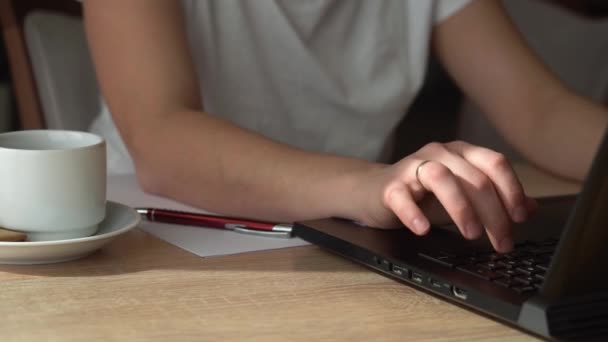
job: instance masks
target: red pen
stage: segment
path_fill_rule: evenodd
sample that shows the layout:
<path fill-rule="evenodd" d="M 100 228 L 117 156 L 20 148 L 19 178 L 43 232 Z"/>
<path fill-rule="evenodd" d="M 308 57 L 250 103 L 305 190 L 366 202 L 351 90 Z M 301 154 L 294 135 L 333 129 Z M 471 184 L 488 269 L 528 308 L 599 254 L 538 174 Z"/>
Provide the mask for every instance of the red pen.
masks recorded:
<path fill-rule="evenodd" d="M 154 222 L 168 223 L 203 227 L 224 229 L 246 234 L 269 237 L 288 238 L 292 236 L 292 224 L 277 224 L 268 222 L 228 217 L 186 212 L 165 209 L 145 208 L 137 208 L 136 211 L 149 221 Z"/>

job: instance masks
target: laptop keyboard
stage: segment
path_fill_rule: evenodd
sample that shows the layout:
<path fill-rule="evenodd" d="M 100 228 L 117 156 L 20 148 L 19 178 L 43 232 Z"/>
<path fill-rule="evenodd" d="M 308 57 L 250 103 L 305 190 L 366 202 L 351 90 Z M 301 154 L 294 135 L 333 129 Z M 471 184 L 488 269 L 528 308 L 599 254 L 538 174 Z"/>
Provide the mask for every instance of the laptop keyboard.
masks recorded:
<path fill-rule="evenodd" d="M 423 252 L 418 254 L 422 257 L 447 267 L 458 270 L 507 288 L 521 294 L 535 293 L 542 285 L 558 240 L 553 238 L 538 242 L 528 241 L 516 244 L 513 251 L 504 254 L 498 253 L 492 250 L 467 252 L 442 251 L 434 252 Z"/>

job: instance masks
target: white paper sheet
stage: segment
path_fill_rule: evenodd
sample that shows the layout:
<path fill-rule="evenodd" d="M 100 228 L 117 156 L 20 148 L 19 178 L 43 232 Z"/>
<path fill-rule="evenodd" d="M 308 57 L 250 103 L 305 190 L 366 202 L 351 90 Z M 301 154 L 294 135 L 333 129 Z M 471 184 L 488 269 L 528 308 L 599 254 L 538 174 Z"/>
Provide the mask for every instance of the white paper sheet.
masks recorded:
<path fill-rule="evenodd" d="M 305 245 L 309 244 L 298 238 L 285 239 L 253 236 L 217 229 L 182 226 L 173 224 L 150 222 L 143 220 L 139 228 L 153 235 L 178 247 L 202 257 L 224 255 Z M 169 199 L 144 193 L 139 186 L 134 175 L 108 175 L 107 199 L 133 207 L 145 207 L 169 209 L 197 212 L 205 212 Z"/>

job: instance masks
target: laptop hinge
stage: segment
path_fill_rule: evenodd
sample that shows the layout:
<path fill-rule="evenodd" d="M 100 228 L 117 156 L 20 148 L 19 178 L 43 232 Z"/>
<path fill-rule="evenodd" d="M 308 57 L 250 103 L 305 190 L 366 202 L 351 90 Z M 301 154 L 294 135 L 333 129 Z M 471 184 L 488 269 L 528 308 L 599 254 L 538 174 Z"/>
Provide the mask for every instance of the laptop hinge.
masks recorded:
<path fill-rule="evenodd" d="M 548 306 L 542 298 L 537 296 L 530 299 L 523 304 L 518 320 L 518 324 L 524 328 L 543 336 L 550 336 L 550 334 L 546 312 Z"/>
<path fill-rule="evenodd" d="M 555 338 L 559 340 L 604 341 L 608 340 L 608 292 L 599 292 L 574 297 L 564 298 L 551 302 L 543 297 L 539 296 L 532 298 L 524 303 L 518 319 L 518 324 L 524 328 L 541 335 Z"/>

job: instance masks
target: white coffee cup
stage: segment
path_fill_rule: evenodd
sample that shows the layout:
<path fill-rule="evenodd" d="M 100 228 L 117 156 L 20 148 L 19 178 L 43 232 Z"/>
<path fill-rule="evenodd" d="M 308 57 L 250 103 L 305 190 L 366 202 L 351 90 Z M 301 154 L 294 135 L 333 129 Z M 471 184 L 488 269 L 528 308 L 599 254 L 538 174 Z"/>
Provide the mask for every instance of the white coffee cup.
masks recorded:
<path fill-rule="evenodd" d="M 29 130 L 4 133 L 0 134 L 0 226 L 9 229 L 26 233 L 29 241 L 42 241 L 70 239 L 89 236 L 95 233 L 100 222 L 104 219 L 106 204 L 106 162 L 105 141 L 99 136 L 86 132 L 51 130 Z"/>

